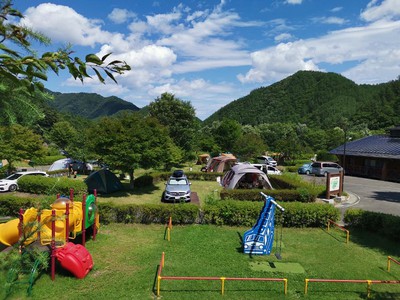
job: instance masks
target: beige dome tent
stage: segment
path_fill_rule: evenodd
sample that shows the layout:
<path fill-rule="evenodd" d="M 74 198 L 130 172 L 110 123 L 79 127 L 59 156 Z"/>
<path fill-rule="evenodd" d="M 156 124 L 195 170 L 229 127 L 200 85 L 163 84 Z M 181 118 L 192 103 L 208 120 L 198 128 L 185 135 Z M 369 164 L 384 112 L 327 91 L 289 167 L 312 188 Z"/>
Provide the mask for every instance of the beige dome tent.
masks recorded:
<path fill-rule="evenodd" d="M 214 157 L 208 162 L 207 166 L 202 169 L 202 171 L 209 172 L 224 172 L 230 170 L 233 165 L 236 164 L 237 160 L 236 157 L 231 154 L 227 155 L 225 155 L 227 154 L 216 157 Z"/>
<path fill-rule="evenodd" d="M 223 177 L 221 181 L 222 186 L 227 189 L 252 189 L 256 188 L 263 189 L 273 189 L 269 180 L 266 174 L 257 168 L 248 163 L 241 163 L 232 167 Z"/>

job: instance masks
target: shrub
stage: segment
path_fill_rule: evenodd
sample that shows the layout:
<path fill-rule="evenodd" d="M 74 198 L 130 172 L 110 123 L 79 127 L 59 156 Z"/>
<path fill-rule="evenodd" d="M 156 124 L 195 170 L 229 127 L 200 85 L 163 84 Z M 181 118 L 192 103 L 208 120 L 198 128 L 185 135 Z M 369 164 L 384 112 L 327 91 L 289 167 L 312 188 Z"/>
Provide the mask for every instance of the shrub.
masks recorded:
<path fill-rule="evenodd" d="M 171 216 L 173 224 L 195 224 L 198 220 L 198 207 L 193 204 L 176 204 L 172 205 L 158 204 L 126 205 L 119 206 L 109 203 L 99 203 L 100 222 L 107 223 L 113 222 L 122 223 L 142 223 L 146 224 L 153 223 L 157 223 L 166 224 Z"/>
<path fill-rule="evenodd" d="M 49 165 L 53 164 L 57 160 L 65 158 L 65 156 L 61 155 L 54 155 L 50 156 L 45 156 L 40 158 L 36 158 L 34 161 L 34 165 Z"/>
<path fill-rule="evenodd" d="M 31 207 L 44 208 L 49 208 L 51 203 L 56 200 L 54 196 L 52 197 L 49 196 L 45 197 L 19 197 L 9 193 L 0 196 L 0 216 L 10 216 L 17 217 L 19 212 L 20 208 L 27 209 Z"/>
<path fill-rule="evenodd" d="M 356 228 L 373 232 L 379 233 L 388 237 L 395 240 L 400 241 L 400 217 L 388 214 L 366 211 L 359 209 L 348 209 L 345 213 L 344 217 L 344 221 L 349 227 Z"/>
<path fill-rule="evenodd" d="M 296 201 L 301 202 L 316 202 L 317 194 L 305 188 L 298 188 L 300 189 L 292 190 L 287 189 L 283 190 L 267 190 L 251 189 L 247 190 L 243 189 L 233 190 L 222 190 L 220 193 L 221 199 L 231 199 L 243 201 L 263 201 L 264 197 L 259 193 L 262 192 L 271 196 L 277 200 L 277 201 L 290 202 Z"/>
<path fill-rule="evenodd" d="M 237 226 L 253 226 L 255 223 L 260 213 L 263 206 L 263 202 L 245 202 L 230 200 L 222 201 L 215 205 L 205 205 L 203 211 L 203 222 L 206 224 L 226 225 Z M 327 219 L 338 220 L 340 216 L 339 210 L 329 205 L 312 203 L 308 204 L 304 203 L 294 202 L 292 203 L 280 203 L 285 209 L 283 217 L 283 226 L 288 227 L 318 227 L 323 226 L 327 223 Z M 280 220 L 281 213 L 278 208 L 276 211 L 276 220 Z"/>
<path fill-rule="evenodd" d="M 25 176 L 18 180 L 19 191 L 24 192 L 38 194 L 57 195 L 55 194 L 69 195 L 71 187 L 76 195 L 81 195 L 87 192 L 87 185 L 83 181 L 67 178 L 57 177 L 59 178 L 36 176 Z"/>

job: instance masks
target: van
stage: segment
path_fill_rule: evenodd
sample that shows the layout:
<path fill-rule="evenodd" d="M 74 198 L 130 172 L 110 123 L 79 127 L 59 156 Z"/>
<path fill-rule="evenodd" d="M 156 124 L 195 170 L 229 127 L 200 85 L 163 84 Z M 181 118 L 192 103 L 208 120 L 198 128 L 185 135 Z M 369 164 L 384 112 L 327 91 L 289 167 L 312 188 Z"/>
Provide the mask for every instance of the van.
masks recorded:
<path fill-rule="evenodd" d="M 311 174 L 315 174 L 317 176 L 327 176 L 328 173 L 339 174 L 337 173 L 343 172 L 343 168 L 338 164 L 333 162 L 313 162 L 311 166 Z"/>
<path fill-rule="evenodd" d="M 275 167 L 277 166 L 277 163 L 272 157 L 268 156 L 259 156 L 255 159 L 257 159 L 257 163 L 259 164 L 263 164 Z"/>

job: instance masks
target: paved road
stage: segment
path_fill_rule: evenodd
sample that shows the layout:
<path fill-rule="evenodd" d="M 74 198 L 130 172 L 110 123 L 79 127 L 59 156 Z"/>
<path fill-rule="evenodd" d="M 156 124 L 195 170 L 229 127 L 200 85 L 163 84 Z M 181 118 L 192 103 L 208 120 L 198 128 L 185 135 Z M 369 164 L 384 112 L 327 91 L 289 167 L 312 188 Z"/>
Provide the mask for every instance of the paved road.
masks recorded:
<path fill-rule="evenodd" d="M 343 211 L 350 207 L 363 209 L 369 211 L 379 212 L 396 215 L 400 216 L 400 183 L 376 180 L 350 176 L 345 176 L 344 185 L 344 191 L 351 194 L 354 199 L 352 199 L 353 204 L 349 206 L 342 206 Z M 304 180 L 313 181 L 319 184 L 326 184 L 326 177 L 318 177 L 303 175 Z"/>
<path fill-rule="evenodd" d="M 350 176 L 345 176 L 344 187 L 345 191 L 351 192 L 359 197 L 360 201 L 355 205 L 351 207 L 355 208 L 359 208 L 370 211 L 386 213 L 400 216 L 400 183 L 389 182 Z"/>

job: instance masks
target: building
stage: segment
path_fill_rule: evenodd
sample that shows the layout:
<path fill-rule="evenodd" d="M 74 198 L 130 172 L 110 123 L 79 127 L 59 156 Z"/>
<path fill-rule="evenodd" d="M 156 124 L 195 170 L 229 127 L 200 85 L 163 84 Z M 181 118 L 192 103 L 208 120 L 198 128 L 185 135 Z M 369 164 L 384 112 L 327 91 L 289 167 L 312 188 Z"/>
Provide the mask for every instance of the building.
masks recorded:
<path fill-rule="evenodd" d="M 389 134 L 385 135 L 378 135 L 370 136 L 357 140 L 348 142 L 330 151 L 331 154 L 337 155 L 341 164 L 345 170 L 345 174 L 355 176 L 391 181 L 400 182 L 400 126 L 398 126 L 389 130 Z"/>

